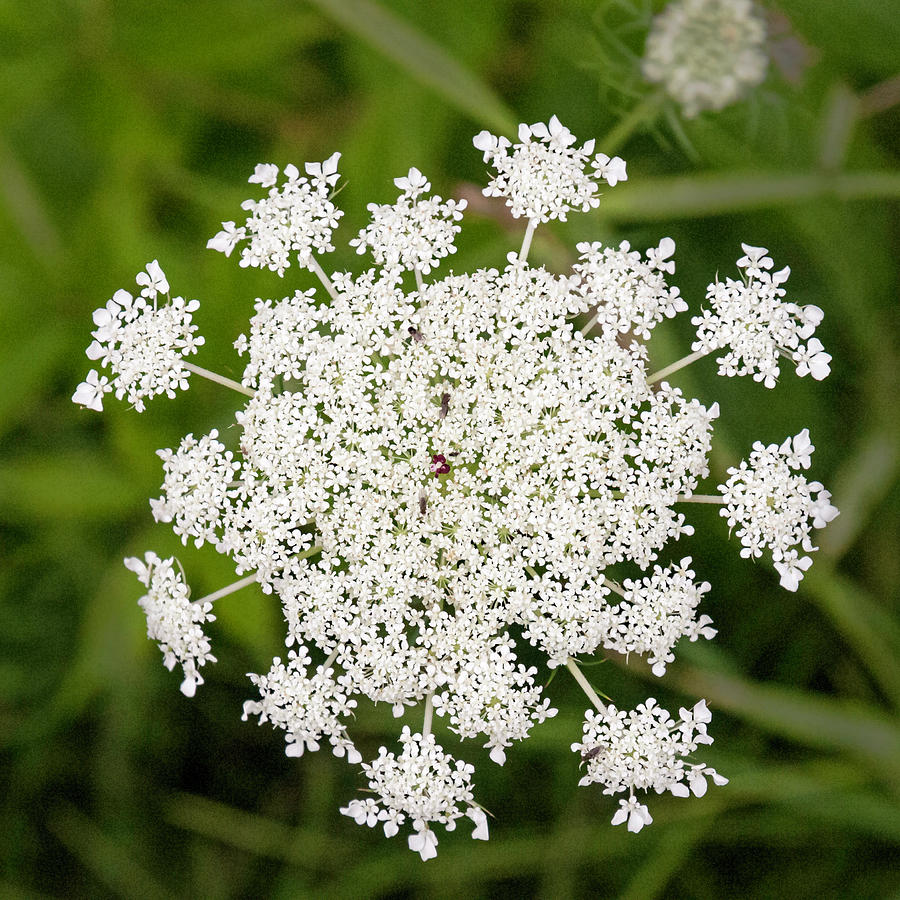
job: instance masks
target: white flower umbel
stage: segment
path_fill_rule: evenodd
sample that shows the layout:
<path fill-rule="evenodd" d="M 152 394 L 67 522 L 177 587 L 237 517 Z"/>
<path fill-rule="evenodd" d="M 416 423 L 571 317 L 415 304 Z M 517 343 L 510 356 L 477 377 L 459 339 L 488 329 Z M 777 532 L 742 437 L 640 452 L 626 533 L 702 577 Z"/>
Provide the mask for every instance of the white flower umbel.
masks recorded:
<path fill-rule="evenodd" d="M 588 710 L 585 715 L 582 742 L 571 744 L 571 749 L 580 755 L 585 772 L 578 785 L 603 784 L 603 794 L 613 795 L 627 792 L 628 797 L 619 801 L 619 809 L 611 820 L 613 825 L 626 823 L 629 831 L 637 832 L 652 821 L 648 808 L 636 800 L 635 790 L 667 792 L 686 798 L 692 792 L 699 797 L 705 793 L 707 775 L 718 785 L 724 785 L 729 780 L 704 765 L 686 765 L 685 758 L 696 751 L 699 745 L 713 743 L 705 729 L 712 717 L 704 701 L 699 701 L 692 710 L 680 709 L 680 719 L 675 721 L 667 711 L 658 706 L 652 697 L 632 711 L 621 711 L 609 704 L 603 712 Z"/>
<path fill-rule="evenodd" d="M 617 249 L 605 247 L 599 242 L 578 244 L 577 249 L 581 255 L 573 270 L 581 277 L 579 290 L 596 309 L 589 324 L 591 328 L 595 323 L 604 329 L 624 333 L 631 332 L 644 339 L 649 338 L 651 329 L 665 318 L 670 318 L 688 309 L 677 287 L 668 287 L 664 273 L 673 274 L 676 264 L 669 258 L 674 254 L 675 244 L 670 238 L 664 238 L 657 248 L 648 251 L 646 260 L 642 259 L 640 253 L 632 250 L 628 241 L 623 241 Z"/>
<path fill-rule="evenodd" d="M 195 353 L 205 338 L 196 336 L 191 314 L 199 308 L 199 301 L 174 297 L 163 305 L 158 305 L 158 294 L 169 292 L 169 284 L 155 259 L 135 279 L 143 289 L 138 297 L 121 288 L 107 304 L 92 314 L 96 329 L 91 333 L 94 339 L 86 351 L 87 356 L 113 372 L 112 382 L 92 370 L 71 398 L 75 403 L 100 411 L 104 393 L 114 391 L 117 399 L 127 398 L 137 411 L 144 411 L 144 399 L 163 393 L 172 398 L 177 390 L 188 388 L 188 371 L 183 358 Z"/>
<path fill-rule="evenodd" d="M 595 143 L 593 139 L 577 148 L 575 136 L 554 115 L 548 123 L 520 124 L 518 133 L 519 143 L 513 145 L 508 138 L 482 131 L 473 140 L 475 147 L 483 152 L 485 162 L 489 162 L 497 173 L 482 192 L 489 197 L 503 197 L 513 216 L 528 218 L 529 224 L 519 257 L 525 260 L 535 225 L 555 219 L 564 220 L 571 209 L 586 211 L 599 205 L 598 181 L 604 180 L 611 186 L 627 179 L 625 162 L 619 157 L 611 158 L 602 153 L 594 155 Z M 589 163 L 593 171 L 590 175 L 585 170 Z"/>
<path fill-rule="evenodd" d="M 171 671 L 177 663 L 183 667 L 184 679 L 180 689 L 185 696 L 194 697 L 197 686 L 205 683 L 197 667 L 217 660 L 210 652 L 210 643 L 203 631 L 203 625 L 215 619 L 211 612 L 212 604 L 207 598 L 192 604 L 189 598 L 190 593 L 180 570 L 176 571 L 173 557 L 163 560 L 150 550 L 143 561 L 136 557 L 125 558 L 125 566 L 135 574 L 148 591 L 138 602 L 147 616 L 148 637 L 157 642 L 164 656 L 164 665 Z"/>
<path fill-rule="evenodd" d="M 164 495 L 149 502 L 156 522 L 174 522 L 173 531 L 181 537 L 185 545 L 191 536 L 199 548 L 205 541 L 216 542 L 224 511 L 227 506 L 232 482 L 241 465 L 218 439 L 218 431 L 214 429 L 198 441 L 190 433 L 183 439 L 177 451 L 165 449 L 156 452 L 163 461 L 165 476 L 162 488 Z"/>
<path fill-rule="evenodd" d="M 431 826 L 440 823 L 448 832 L 455 829 L 457 819 L 466 814 L 477 826 L 471 837 L 475 839 L 488 840 L 487 816 L 473 801 L 470 780 L 475 768 L 446 754 L 432 734 L 412 734 L 405 725 L 399 739 L 404 748 L 399 756 L 381 747 L 377 758 L 370 764 L 363 765 L 369 789 L 377 795 L 377 800 L 353 801 L 339 810 L 361 824 L 373 825 L 382 821 L 386 837 L 393 837 L 408 818 L 414 831 L 408 838 L 408 846 L 425 860 L 436 857 L 438 840 Z"/>
<path fill-rule="evenodd" d="M 719 110 L 736 101 L 764 79 L 768 62 L 765 45 L 766 32 L 761 10 L 750 0 L 672 0 L 654 20 L 646 43 L 642 72 L 650 83 L 660 84 L 669 96 L 680 105 L 685 116 L 692 117 L 704 110 Z"/>
<path fill-rule="evenodd" d="M 798 435 L 787 439 L 780 445 L 755 442 L 749 461 L 742 460 L 739 466 L 730 468 L 728 481 L 719 487 L 725 504 L 719 513 L 727 519 L 730 528 L 735 528 L 743 546 L 740 556 L 757 558 L 769 547 L 782 586 L 791 591 L 797 590 L 799 582 L 812 563 L 811 557 L 800 554 L 814 552 L 811 536 L 811 528 L 822 528 L 840 513 L 830 502 L 831 494 L 818 482 L 809 482 L 794 470 L 809 468 L 813 447 L 810 443 L 808 430 L 804 429 Z"/>
<path fill-rule="evenodd" d="M 743 270 L 743 281 L 736 281 L 730 278 L 710 284 L 707 291 L 707 300 L 712 308 L 693 318 L 692 323 L 698 326 L 697 338 L 691 348 L 702 355 L 729 346 L 730 352 L 718 358 L 719 374 L 729 376 L 749 374 L 769 388 L 774 387 L 780 372 L 778 361 L 780 356 L 795 363 L 798 375 L 812 374 L 814 379 L 822 381 L 829 373 L 830 357 L 817 339 L 809 340 L 824 316 L 822 310 L 814 305 L 800 306 L 782 299 L 786 293 L 783 287 L 790 273 L 789 266 L 772 273 L 773 263 L 765 248 L 742 244 L 745 254 L 736 264 Z"/>
<path fill-rule="evenodd" d="M 667 664 L 675 660 L 672 648 L 683 635 L 694 641 L 701 637 L 711 639 L 717 632 L 709 616 L 696 617 L 696 608 L 711 586 L 708 582 L 696 583 L 691 568 L 691 557 L 684 557 L 677 566 L 673 564 L 665 569 L 655 565 L 651 576 L 637 580 L 626 579 L 620 592 L 622 599 L 610 612 L 612 626 L 603 646 L 620 653 L 646 655 L 655 675 L 662 676 L 665 672 Z"/>
<path fill-rule="evenodd" d="M 335 676 L 328 660 L 311 675 L 307 671 L 312 661 L 306 648 L 301 646 L 298 650 L 289 650 L 287 666 L 276 656 L 267 675 L 250 674 L 250 679 L 259 690 L 261 697 L 259 701 L 245 700 L 242 719 L 246 721 L 250 715 L 259 716 L 259 725 L 269 720 L 273 726 L 286 730 L 286 756 L 301 757 L 305 750 L 318 751 L 322 737 L 327 737 L 336 756 L 346 756 L 351 765 L 359 763 L 363 759 L 347 736 L 343 718 L 351 715 L 358 703 L 347 695 L 352 686 L 346 676 Z"/>
<path fill-rule="evenodd" d="M 822 313 L 782 302 L 781 275 L 761 248 L 745 247 L 745 281 L 712 288 L 713 310 L 702 318 L 703 348 L 651 375 L 645 343 L 656 325 L 687 308 L 673 285 L 675 243 L 666 237 L 645 253 L 584 242 L 574 271 L 558 275 L 526 260 L 536 224 L 596 205 L 598 185 L 624 179 L 625 164 L 582 145 L 554 117 L 548 125 L 522 126 L 518 144 L 482 132 L 475 141 L 498 172 L 487 190 L 528 220 L 522 247 L 501 266 L 425 280 L 453 246 L 463 205 L 426 196 L 430 186 L 417 169 L 395 182 L 402 193 L 396 205 L 371 207 L 373 223 L 352 242 L 376 262 L 364 272 L 323 271 L 314 254 L 328 249 L 339 213 L 331 201 L 338 159 L 286 170 L 287 183 L 277 188 L 278 168 L 261 164 L 251 180 L 271 190 L 240 230 L 232 225 L 210 243 L 226 253 L 246 238 L 243 262 L 284 271 L 293 252 L 321 285 L 292 287 L 283 299 L 258 299 L 247 330 L 234 344 L 245 364 L 240 383 L 184 362 L 185 368 L 228 387 L 242 398 L 233 424 L 161 452 L 165 481 L 151 509 L 186 541 L 212 544 L 244 577 L 193 604 L 171 562 L 128 560 L 150 589 L 142 603 L 169 667 L 181 662 L 189 691 L 199 682 L 198 667 L 211 656 L 201 629 L 213 601 L 253 583 L 280 602 L 289 654 L 252 679 L 260 694 L 243 711 L 284 730 L 291 757 L 315 750 L 327 741 L 353 764 L 360 760 L 351 740 L 352 712 L 362 697 L 399 719 L 424 706 L 422 732 L 402 731 L 400 755 L 385 750 L 365 768 L 372 796 L 352 801 L 341 810 L 360 824 L 382 824 L 388 837 L 408 825 L 410 847 L 426 860 L 437 852 L 435 827 L 469 816 L 478 839 L 487 839 L 487 816 L 472 799 L 472 766 L 447 756 L 430 726 L 479 742 L 498 765 L 555 712 L 532 659 L 568 669 L 597 709 L 580 750 L 591 780 L 628 794 L 615 818 L 636 831 L 651 819 L 633 791 L 644 787 L 701 794 L 713 772 L 682 760 L 692 745 L 708 741 L 702 704 L 675 724 L 651 702 L 631 714 L 608 710 L 573 658 L 608 650 L 644 655 L 659 676 L 672 661 L 678 640 L 712 637 L 711 619 L 697 608 L 711 586 L 695 580 L 691 558 L 658 562 L 667 544 L 694 532 L 683 511 L 691 503 L 719 503 L 752 555 L 768 545 L 788 587 L 795 586 L 810 532 L 837 514 L 823 489 L 789 472 L 810 465 L 806 431 L 780 448 L 760 448 L 719 494 L 702 493 L 719 406 L 686 397 L 666 376 L 729 341 L 747 369 L 772 375 L 772 357 L 788 355 L 802 374 L 822 375 L 824 349 L 810 336 Z M 138 280 L 144 295 L 128 303 L 149 315 L 167 280 L 153 263 Z M 94 372 L 75 394 L 96 409 L 111 385 Z M 102 344 L 124 315 L 118 301 L 97 323 Z"/>
<path fill-rule="evenodd" d="M 484 746 L 491 749 L 491 759 L 502 766 L 506 759 L 505 749 L 515 741 L 526 739 L 533 724 L 539 724 L 557 713 L 547 698 L 541 699 L 541 687 L 534 684 L 537 668 L 515 665 L 514 643 L 508 636 L 487 644 L 480 654 L 470 645 L 457 665 L 448 686 L 434 698 L 435 712 L 440 716 L 448 716 L 452 729 L 463 738 L 473 738 L 482 734 L 489 738 Z"/>
<path fill-rule="evenodd" d="M 465 200 L 444 202 L 440 196 L 417 199 L 431 189 L 431 184 L 414 166 L 405 177 L 395 179 L 394 184 L 403 191 L 394 205 L 369 204 L 372 221 L 368 227 L 360 231 L 358 237 L 350 241 L 360 255 L 371 249 L 374 260 L 386 271 L 399 271 L 412 270 L 421 275 L 428 275 L 441 259 L 457 251 L 454 245 L 455 236 L 460 230 L 459 221 L 467 204 Z"/>
<path fill-rule="evenodd" d="M 340 154 L 336 153 L 322 163 L 307 163 L 305 169 L 309 177 L 301 176 L 297 167 L 291 164 L 285 167 L 283 185 L 276 187 L 279 169 L 271 164 L 258 164 L 249 181 L 270 189 L 267 197 L 261 200 L 247 200 L 241 205 L 249 214 L 244 226 L 236 229 L 234 221 L 223 223 L 223 230 L 208 241 L 207 247 L 229 255 L 237 245 L 246 239 L 250 243 L 242 248 L 240 266 L 265 267 L 281 275 L 290 265 L 290 252 L 296 252 L 297 261 L 301 267 L 309 266 L 313 251 L 324 253 L 333 250 L 331 235 L 343 213 L 332 203 L 331 196 L 339 177 L 337 167 Z"/>

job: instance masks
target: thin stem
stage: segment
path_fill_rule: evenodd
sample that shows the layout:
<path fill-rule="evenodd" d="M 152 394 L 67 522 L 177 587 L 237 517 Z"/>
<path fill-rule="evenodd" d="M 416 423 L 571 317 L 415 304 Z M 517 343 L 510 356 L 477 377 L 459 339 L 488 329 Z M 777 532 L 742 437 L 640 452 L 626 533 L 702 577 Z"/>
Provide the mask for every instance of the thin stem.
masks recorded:
<path fill-rule="evenodd" d="M 302 560 L 312 556 L 319 552 L 323 549 L 321 545 L 316 545 L 301 553 L 300 553 L 293 557 L 293 559 L 298 560 Z"/>
<path fill-rule="evenodd" d="M 208 602 L 212 603 L 223 597 L 228 595 L 258 581 L 257 573 L 253 573 L 233 583 L 205 596 L 198 601 L 200 603 Z"/>
<path fill-rule="evenodd" d="M 566 666 L 581 688 L 582 688 L 597 710 L 602 714 L 606 714 L 606 708 L 575 662 L 573 658 L 567 658 Z"/>
<path fill-rule="evenodd" d="M 327 671 L 331 667 L 339 652 L 340 646 L 338 645 L 327 658 L 322 667 L 322 671 Z"/>
<path fill-rule="evenodd" d="M 622 598 L 626 598 L 626 594 L 624 590 L 617 584 L 608 579 L 604 578 L 604 584 L 611 590 Z"/>
<path fill-rule="evenodd" d="M 428 737 L 431 731 L 433 712 L 433 693 L 431 693 L 426 697 L 422 735 L 423 739 Z"/>
<path fill-rule="evenodd" d="M 599 308 L 581 328 L 581 332 L 587 337 L 597 322 L 599 317 Z"/>
<path fill-rule="evenodd" d="M 726 503 L 725 498 L 719 495 L 691 494 L 693 495 L 678 495 L 675 502 L 690 502 L 712 504 L 718 504 L 720 505 Z"/>
<path fill-rule="evenodd" d="M 651 384 L 664 378 L 683 368 L 701 358 L 711 352 L 711 350 L 700 350 L 692 353 L 651 375 L 647 379 L 647 383 Z"/>
<path fill-rule="evenodd" d="M 538 223 L 538 219 L 530 219 L 524 236 L 523 241 L 518 257 L 520 262 L 524 263 L 527 259 L 535 230 Z"/>
<path fill-rule="evenodd" d="M 314 257 L 310 255 L 307 266 L 319 279 L 332 299 L 336 301 L 338 298 L 337 293 L 331 281 Z"/>
<path fill-rule="evenodd" d="M 218 374 L 187 361 L 183 361 L 183 366 L 190 371 L 202 377 L 250 397 L 254 397 L 254 392 L 238 382 Z"/>
<path fill-rule="evenodd" d="M 641 124 L 655 120 L 662 98 L 662 92 L 654 92 L 646 96 L 629 112 L 612 129 L 598 144 L 599 149 L 609 155 L 613 154 L 619 147 L 623 145 Z"/>
<path fill-rule="evenodd" d="M 422 274 L 418 267 L 413 268 L 417 289 L 421 292 L 424 288 L 424 284 Z"/>

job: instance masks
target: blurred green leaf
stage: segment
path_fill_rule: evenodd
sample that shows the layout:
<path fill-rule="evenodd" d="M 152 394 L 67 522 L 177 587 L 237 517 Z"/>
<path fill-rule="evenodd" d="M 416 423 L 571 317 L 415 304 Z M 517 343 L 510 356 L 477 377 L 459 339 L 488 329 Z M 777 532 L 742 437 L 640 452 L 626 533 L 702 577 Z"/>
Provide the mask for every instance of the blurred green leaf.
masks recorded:
<path fill-rule="evenodd" d="M 6 498 L 0 510 L 0 520 L 14 517 L 27 521 L 54 519 L 82 520 L 92 517 L 105 517 L 137 508 L 146 502 L 138 486 L 123 472 L 93 454 L 73 450 L 54 455 L 48 454 L 15 461 L 5 460 L 0 465 L 0 494 Z"/>
<path fill-rule="evenodd" d="M 637 221 L 655 221 L 696 216 L 711 216 L 797 204 L 824 197 L 830 197 L 843 201 L 879 200 L 900 198 L 900 172 L 878 171 L 828 174 L 808 173 L 795 174 L 761 173 L 731 174 L 709 173 L 686 176 L 636 178 L 632 169 L 630 181 L 605 194 L 598 209 L 601 216 L 614 220 Z"/>
<path fill-rule="evenodd" d="M 431 88 L 448 102 L 478 122 L 503 134 L 515 134 L 518 120 L 493 91 L 458 62 L 442 47 L 414 26 L 373 0 L 311 0 L 312 4 L 343 27 L 369 43 Z M 396 127 L 403 126 L 400 118 Z"/>
<path fill-rule="evenodd" d="M 94 822 L 73 807 L 64 807 L 51 813 L 48 824 L 50 828 L 71 854 L 78 857 L 100 882 L 120 896 L 140 900 L 171 900 L 172 892 L 157 883 L 141 866 L 135 856 L 135 848 L 121 843 L 113 836 L 106 833 Z"/>

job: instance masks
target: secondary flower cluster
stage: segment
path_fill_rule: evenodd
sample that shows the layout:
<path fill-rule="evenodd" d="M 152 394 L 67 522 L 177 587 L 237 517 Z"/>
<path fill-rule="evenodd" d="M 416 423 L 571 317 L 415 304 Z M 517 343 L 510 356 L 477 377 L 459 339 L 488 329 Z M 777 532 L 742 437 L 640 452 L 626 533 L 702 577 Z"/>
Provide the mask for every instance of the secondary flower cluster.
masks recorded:
<path fill-rule="evenodd" d="M 691 793 L 699 797 L 706 793 L 708 776 L 716 785 L 724 785 L 729 780 L 703 764 L 685 765 L 685 757 L 697 750 L 698 745 L 713 743 L 705 728 L 712 718 L 704 700 L 699 701 L 691 710 L 680 708 L 680 720 L 674 721 L 669 713 L 658 706 L 652 697 L 632 711 L 621 711 L 610 705 L 602 712 L 587 711 L 582 741 L 571 745 L 572 750 L 580 754 L 587 773 L 579 780 L 579 787 L 596 783 L 604 785 L 605 795 L 628 791 L 628 798 L 619 800 L 619 809 L 612 819 L 613 824 L 627 823 L 628 831 L 637 832 L 653 821 L 648 808 L 637 800 L 633 791 L 653 789 L 657 793 L 668 791 L 676 796 L 686 797 Z"/>
<path fill-rule="evenodd" d="M 765 547 L 771 548 L 775 567 L 781 577 L 781 585 L 791 591 L 797 590 L 799 582 L 812 563 L 810 556 L 800 556 L 800 552 L 812 552 L 811 528 L 822 529 L 839 514 L 830 501 L 831 495 L 819 482 L 807 482 L 806 477 L 791 470 L 809 469 L 812 450 L 807 428 L 785 441 L 782 445 L 754 443 L 750 459 L 727 471 L 731 477 L 719 489 L 724 497 L 725 505 L 720 512 L 731 528 L 738 526 L 737 534 L 743 546 L 742 557 L 760 557 Z"/>
<path fill-rule="evenodd" d="M 495 763 L 556 711 L 538 681 L 537 668 L 519 661 L 525 642 L 573 675 L 592 701 L 580 750 L 589 781 L 629 795 L 612 820 L 636 831 L 651 819 L 634 790 L 703 794 L 706 776 L 725 782 L 701 763 L 683 762 L 707 737 L 708 711 L 702 701 L 676 723 L 651 700 L 629 713 L 604 706 L 578 667 L 577 657 L 605 650 L 644 656 L 657 676 L 673 662 L 678 639 L 712 638 L 717 631 L 697 607 L 711 585 L 696 578 L 691 557 L 656 562 L 668 542 L 693 533 L 683 511 L 690 502 L 719 502 L 750 556 L 768 547 L 787 587 L 794 587 L 808 564 L 808 520 L 817 528 L 837 514 L 823 488 L 787 471 L 810 464 L 807 432 L 779 447 L 758 446 L 717 495 L 701 494 L 718 407 L 687 398 L 664 377 L 707 352 L 730 346 L 733 357 L 722 373 L 774 377 L 773 353 L 787 354 L 819 378 L 824 372 L 809 337 L 822 312 L 784 302 L 783 278 L 760 248 L 745 246 L 745 281 L 711 284 L 694 354 L 654 374 L 643 343 L 658 323 L 688 309 L 677 288 L 669 285 L 675 245 L 668 237 L 645 253 L 584 242 L 572 272 L 558 275 L 526 261 L 536 224 L 597 205 L 597 180 L 624 180 L 625 162 L 593 153 L 556 120 L 522 127 L 517 143 L 482 132 L 474 141 L 497 172 L 484 193 L 501 198 L 528 223 L 522 247 L 504 266 L 424 281 L 453 248 L 464 204 L 423 196 L 431 186 L 416 168 L 394 182 L 401 192 L 394 205 L 371 205 L 372 222 L 351 244 L 378 264 L 359 274 L 323 271 L 317 257 L 328 249 L 340 212 L 332 205 L 338 157 L 306 166 L 308 179 L 289 166 L 281 189 L 276 166 L 259 165 L 250 181 L 271 189 L 267 200 L 246 202 L 247 224 L 228 223 L 209 245 L 227 255 L 244 239 L 242 265 L 264 265 L 283 275 L 292 257 L 321 281 L 321 289 L 297 290 L 280 300 L 258 300 L 247 332 L 234 345 L 246 361 L 240 384 L 193 366 L 192 370 L 242 394 L 231 450 L 216 430 L 161 452 L 165 481 L 151 511 L 187 542 L 211 544 L 247 576 L 194 604 L 172 560 L 127 560 L 149 592 L 141 600 L 168 667 L 183 665 L 186 694 L 202 681 L 197 668 L 213 658 L 203 629 L 213 601 L 253 582 L 280 600 L 286 624 L 287 659 L 276 658 L 267 674 L 250 676 L 260 698 L 244 703 L 244 714 L 283 730 L 289 757 L 318 749 L 326 739 L 336 754 L 357 765 L 364 757 L 347 730 L 359 697 L 389 705 L 397 718 L 422 705 L 422 731 L 403 727 L 399 756 L 385 747 L 363 769 L 373 796 L 350 801 L 341 812 L 392 837 L 406 824 L 410 847 L 426 859 L 436 853 L 435 824 L 451 830 L 463 814 L 474 821 L 476 838 L 487 839 L 487 818 L 472 796 L 472 766 L 446 753 L 431 724 L 482 743 Z M 120 340 L 116 371 L 128 371 L 132 403 L 159 392 L 192 326 L 173 331 L 148 304 L 134 304 L 127 323 L 151 348 Z M 155 262 L 138 280 L 152 296 L 169 287 Z M 93 395 L 82 385 L 72 399 L 93 407 Z"/>
<path fill-rule="evenodd" d="M 142 291 L 138 297 L 123 289 L 118 290 L 105 306 L 94 311 L 93 320 L 97 328 L 92 333 L 93 340 L 85 354 L 113 372 L 113 381 L 93 370 L 77 388 L 73 401 L 101 412 L 103 396 L 113 390 L 118 399 L 127 398 L 139 412 L 144 410 L 144 399 L 163 393 L 172 398 L 176 390 L 188 388 L 188 372 L 182 359 L 204 344 L 204 337 L 195 337 L 197 326 L 192 323 L 192 315 L 199 307 L 199 301 L 175 297 L 161 307 L 157 303 L 158 294 L 169 294 L 169 284 L 158 262 L 154 260 L 135 278 Z"/>
<path fill-rule="evenodd" d="M 704 110 L 719 110 L 737 100 L 750 88 L 754 87 L 764 79 L 768 61 L 765 49 L 766 29 L 760 10 L 752 0 L 672 0 L 654 20 L 647 39 L 643 63 L 643 74 L 648 81 L 662 85 L 667 94 L 680 105 L 685 116 L 692 117 Z"/>

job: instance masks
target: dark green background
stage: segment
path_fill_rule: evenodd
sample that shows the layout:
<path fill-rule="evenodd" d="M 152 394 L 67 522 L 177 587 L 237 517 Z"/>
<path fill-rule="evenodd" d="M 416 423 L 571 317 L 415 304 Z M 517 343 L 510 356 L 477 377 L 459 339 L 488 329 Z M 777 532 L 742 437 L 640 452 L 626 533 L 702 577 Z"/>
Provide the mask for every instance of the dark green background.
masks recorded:
<path fill-rule="evenodd" d="M 238 378 L 240 365 L 230 343 L 245 328 L 254 297 L 280 297 L 311 282 L 307 275 L 248 272 L 203 245 L 255 190 L 244 182 L 256 162 L 301 163 L 342 150 L 344 220 L 333 265 L 361 265 L 345 244 L 365 222 L 365 203 L 393 198 L 392 180 L 416 164 L 443 195 L 473 194 L 486 175 L 471 135 L 557 115 L 582 139 L 608 134 L 647 89 L 622 73 L 613 37 L 640 48 L 644 32 L 618 4 L 404 0 L 138 2 L 14 0 L 0 6 L 0 586 L 1 895 L 12 897 L 698 897 L 897 897 L 900 806 L 897 462 L 897 196 L 900 11 L 892 0 L 785 0 L 781 10 L 806 44 L 809 64 L 799 82 L 771 74 L 746 102 L 687 123 L 668 113 L 638 127 L 619 149 L 629 164 L 629 182 L 607 191 L 600 210 L 539 231 L 531 259 L 563 271 L 578 239 L 629 240 L 641 249 L 670 234 L 678 243 L 676 281 L 696 312 L 708 280 L 733 272 L 741 241 L 769 246 L 778 265 L 791 264 L 791 296 L 826 311 L 819 333 L 835 362 L 824 384 L 785 373 L 777 389 L 717 378 L 709 358 L 673 379 L 704 402 L 721 402 L 713 476 L 747 453 L 753 440 L 778 441 L 808 425 L 817 448 L 811 475 L 832 488 L 842 515 L 824 532 L 813 569 L 796 595 L 781 590 L 769 565 L 743 561 L 714 510 L 697 511 L 697 535 L 679 546 L 714 585 L 703 606 L 721 630 L 714 643 L 685 646 L 662 682 L 613 660 L 587 671 L 595 684 L 625 706 L 653 693 L 672 708 L 705 695 L 713 709 L 715 745 L 702 755 L 732 780 L 700 800 L 650 798 L 655 824 L 636 836 L 608 825 L 616 802 L 577 785 L 575 741 L 585 701 L 564 671 L 548 688 L 561 712 L 495 768 L 474 745 L 478 797 L 496 816 L 488 844 L 442 833 L 438 859 L 424 865 L 399 836 L 389 841 L 337 814 L 361 782 L 357 773 L 325 752 L 297 761 L 284 757 L 282 735 L 239 721 L 241 702 L 253 695 L 244 673 L 264 670 L 280 648 L 281 624 L 272 600 L 248 589 L 219 602 L 212 634 L 219 661 L 194 700 L 186 700 L 145 634 L 138 584 L 120 560 L 148 549 L 180 555 L 197 597 L 232 580 L 225 559 L 180 545 L 148 512 L 162 477 L 154 450 L 229 423 L 235 406 L 227 391 L 199 381 L 175 402 L 155 399 L 141 416 L 110 400 L 103 415 L 77 409 L 68 398 L 86 373 L 91 311 L 158 257 L 175 292 L 202 300 L 196 319 L 207 341 L 198 363 Z M 492 215 L 472 210 L 465 221 L 454 269 L 501 263 L 520 238 Z M 386 711 L 363 707 L 353 734 L 365 756 L 397 732 Z M 650 350 L 660 366 L 689 351 L 690 323 L 685 316 L 660 328 Z"/>

